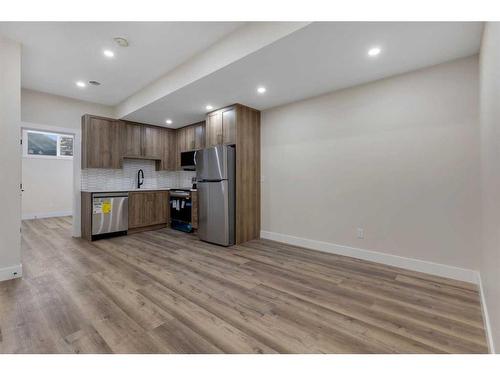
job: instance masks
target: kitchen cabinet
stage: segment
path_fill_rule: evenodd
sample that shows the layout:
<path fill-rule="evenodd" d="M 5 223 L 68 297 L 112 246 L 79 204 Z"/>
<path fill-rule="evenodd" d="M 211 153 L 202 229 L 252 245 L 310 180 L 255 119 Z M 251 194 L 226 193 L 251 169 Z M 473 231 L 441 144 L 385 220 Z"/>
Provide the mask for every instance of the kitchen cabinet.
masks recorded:
<path fill-rule="evenodd" d="M 236 243 L 238 244 L 252 240 L 260 237 L 260 187 L 261 183 L 260 162 L 260 111 L 241 105 L 236 105 L 236 160 Z"/>
<path fill-rule="evenodd" d="M 204 148 L 205 142 L 205 122 L 201 122 L 196 124 L 195 124 L 184 127 L 177 130 L 178 134 L 178 146 L 180 152 L 191 151 Z"/>
<path fill-rule="evenodd" d="M 127 122 L 123 122 L 122 137 L 122 152 L 123 156 L 130 157 L 143 157 L 142 146 L 142 138 L 143 126 L 139 124 L 131 123 Z"/>
<path fill-rule="evenodd" d="M 174 130 L 165 128 L 129 122 L 124 121 L 122 135 L 122 158 L 134 158 L 156 160 L 156 170 L 175 170 L 175 137 Z"/>
<path fill-rule="evenodd" d="M 201 123 L 195 125 L 194 136 L 195 137 L 194 142 L 194 149 L 196 150 L 203 149 L 205 146 L 205 122 L 201 122 Z"/>
<path fill-rule="evenodd" d="M 177 148 L 179 153 L 186 151 L 187 151 L 187 148 L 186 143 L 187 145 L 186 136 L 186 128 L 180 128 L 178 129 L 177 130 Z"/>
<path fill-rule="evenodd" d="M 193 126 L 190 126 L 183 128 L 184 132 L 184 151 L 190 151 L 195 149 L 195 127 Z"/>
<path fill-rule="evenodd" d="M 163 155 L 163 134 L 167 129 L 154 126 L 149 126 L 141 124 L 128 122 L 123 122 L 122 139 L 122 156 L 129 158 L 141 158 L 157 160 L 161 160 Z"/>
<path fill-rule="evenodd" d="M 183 128 L 181 128 L 176 130 L 175 137 L 175 170 L 182 170 L 181 165 L 181 152 L 185 152 L 185 132 Z"/>
<path fill-rule="evenodd" d="M 153 159 L 161 159 L 163 154 L 163 132 L 167 130 L 159 127 L 149 126 L 143 126 L 142 140 L 143 150 L 143 157 L 149 157 Z"/>
<path fill-rule="evenodd" d="M 168 191 L 147 191 L 139 192 L 135 191 L 129 193 L 129 230 L 136 231 L 137 228 L 151 228 L 161 226 L 166 226 L 169 220 L 169 195 Z"/>
<path fill-rule="evenodd" d="M 227 107 L 208 114 L 206 122 L 206 145 L 208 147 L 220 144 L 236 144 L 236 107 Z"/>
<path fill-rule="evenodd" d="M 109 168 L 118 169 L 122 167 L 123 158 L 155 160 L 156 164 L 156 170 L 181 170 L 180 161 L 180 153 L 205 148 L 205 122 L 201 122 L 178 129 L 172 129 L 121 120 L 111 119 L 87 114 L 82 117 L 82 169 L 89 168 Z"/>
<path fill-rule="evenodd" d="M 191 213 L 191 224 L 193 229 L 197 229 L 198 227 L 198 199 L 197 192 L 195 191 L 190 192 L 191 198 L 191 202 L 192 206 Z"/>
<path fill-rule="evenodd" d="M 81 165 L 82 169 L 91 168 L 98 168 L 117 169 L 121 168 L 121 153 L 122 149 L 121 144 L 122 139 L 121 134 L 122 129 L 120 121 L 91 115 L 84 115 L 82 118 L 82 150 Z"/>
<path fill-rule="evenodd" d="M 206 131 L 206 147 L 214 146 L 222 143 L 222 126 L 221 115 L 220 111 L 216 111 L 211 113 L 207 115 L 205 133 Z"/>
<path fill-rule="evenodd" d="M 161 170 L 173 171 L 177 169 L 177 161 L 176 154 L 177 156 L 176 134 L 175 130 L 169 129 L 164 130 L 162 136 L 162 150 L 163 154 L 161 164 Z"/>
<path fill-rule="evenodd" d="M 236 108 L 230 108 L 228 109 L 222 110 L 220 118 L 222 122 L 222 144 L 236 144 Z"/>

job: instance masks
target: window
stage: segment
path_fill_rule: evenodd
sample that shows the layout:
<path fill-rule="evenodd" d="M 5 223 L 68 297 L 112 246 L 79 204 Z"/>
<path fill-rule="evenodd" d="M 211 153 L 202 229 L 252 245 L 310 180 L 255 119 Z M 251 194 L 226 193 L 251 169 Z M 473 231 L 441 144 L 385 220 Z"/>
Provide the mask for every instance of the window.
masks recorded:
<path fill-rule="evenodd" d="M 57 158 L 71 159 L 73 155 L 74 136 L 69 134 L 65 134 L 32 130 L 25 130 L 23 132 L 23 156 L 28 157 Z"/>

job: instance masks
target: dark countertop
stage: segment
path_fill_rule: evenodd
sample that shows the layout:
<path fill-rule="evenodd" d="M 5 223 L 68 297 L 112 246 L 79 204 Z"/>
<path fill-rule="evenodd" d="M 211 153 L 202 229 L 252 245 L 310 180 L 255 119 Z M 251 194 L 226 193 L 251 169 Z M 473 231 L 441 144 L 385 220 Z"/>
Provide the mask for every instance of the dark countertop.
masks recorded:
<path fill-rule="evenodd" d="M 138 192 L 145 191 L 143 192 L 152 191 L 161 191 L 180 190 L 184 190 L 197 191 L 197 189 L 185 188 L 170 188 L 166 187 L 164 188 L 144 188 L 136 189 L 138 188 L 130 189 L 82 189 L 81 192 L 94 193 L 101 193 L 122 192 Z"/>

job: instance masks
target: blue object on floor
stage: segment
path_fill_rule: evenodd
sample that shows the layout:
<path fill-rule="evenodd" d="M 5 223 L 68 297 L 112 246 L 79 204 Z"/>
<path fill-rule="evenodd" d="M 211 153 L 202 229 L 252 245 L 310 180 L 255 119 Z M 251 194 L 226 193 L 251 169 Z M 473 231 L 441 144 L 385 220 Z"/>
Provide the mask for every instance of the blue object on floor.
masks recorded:
<path fill-rule="evenodd" d="M 171 228 L 177 230 L 185 232 L 190 233 L 193 231 L 192 225 L 189 223 L 187 223 L 175 220 L 172 220 L 171 224 Z"/>

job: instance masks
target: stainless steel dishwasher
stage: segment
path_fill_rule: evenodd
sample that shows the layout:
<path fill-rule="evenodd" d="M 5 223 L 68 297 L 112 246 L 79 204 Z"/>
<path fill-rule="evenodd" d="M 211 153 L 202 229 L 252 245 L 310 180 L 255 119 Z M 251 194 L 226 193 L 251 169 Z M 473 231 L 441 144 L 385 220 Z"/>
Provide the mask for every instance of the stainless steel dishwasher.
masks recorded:
<path fill-rule="evenodd" d="M 114 193 L 94 193 L 92 196 L 92 240 L 110 236 L 113 235 L 126 234 L 128 229 L 128 193 L 124 192 L 118 192 Z"/>

